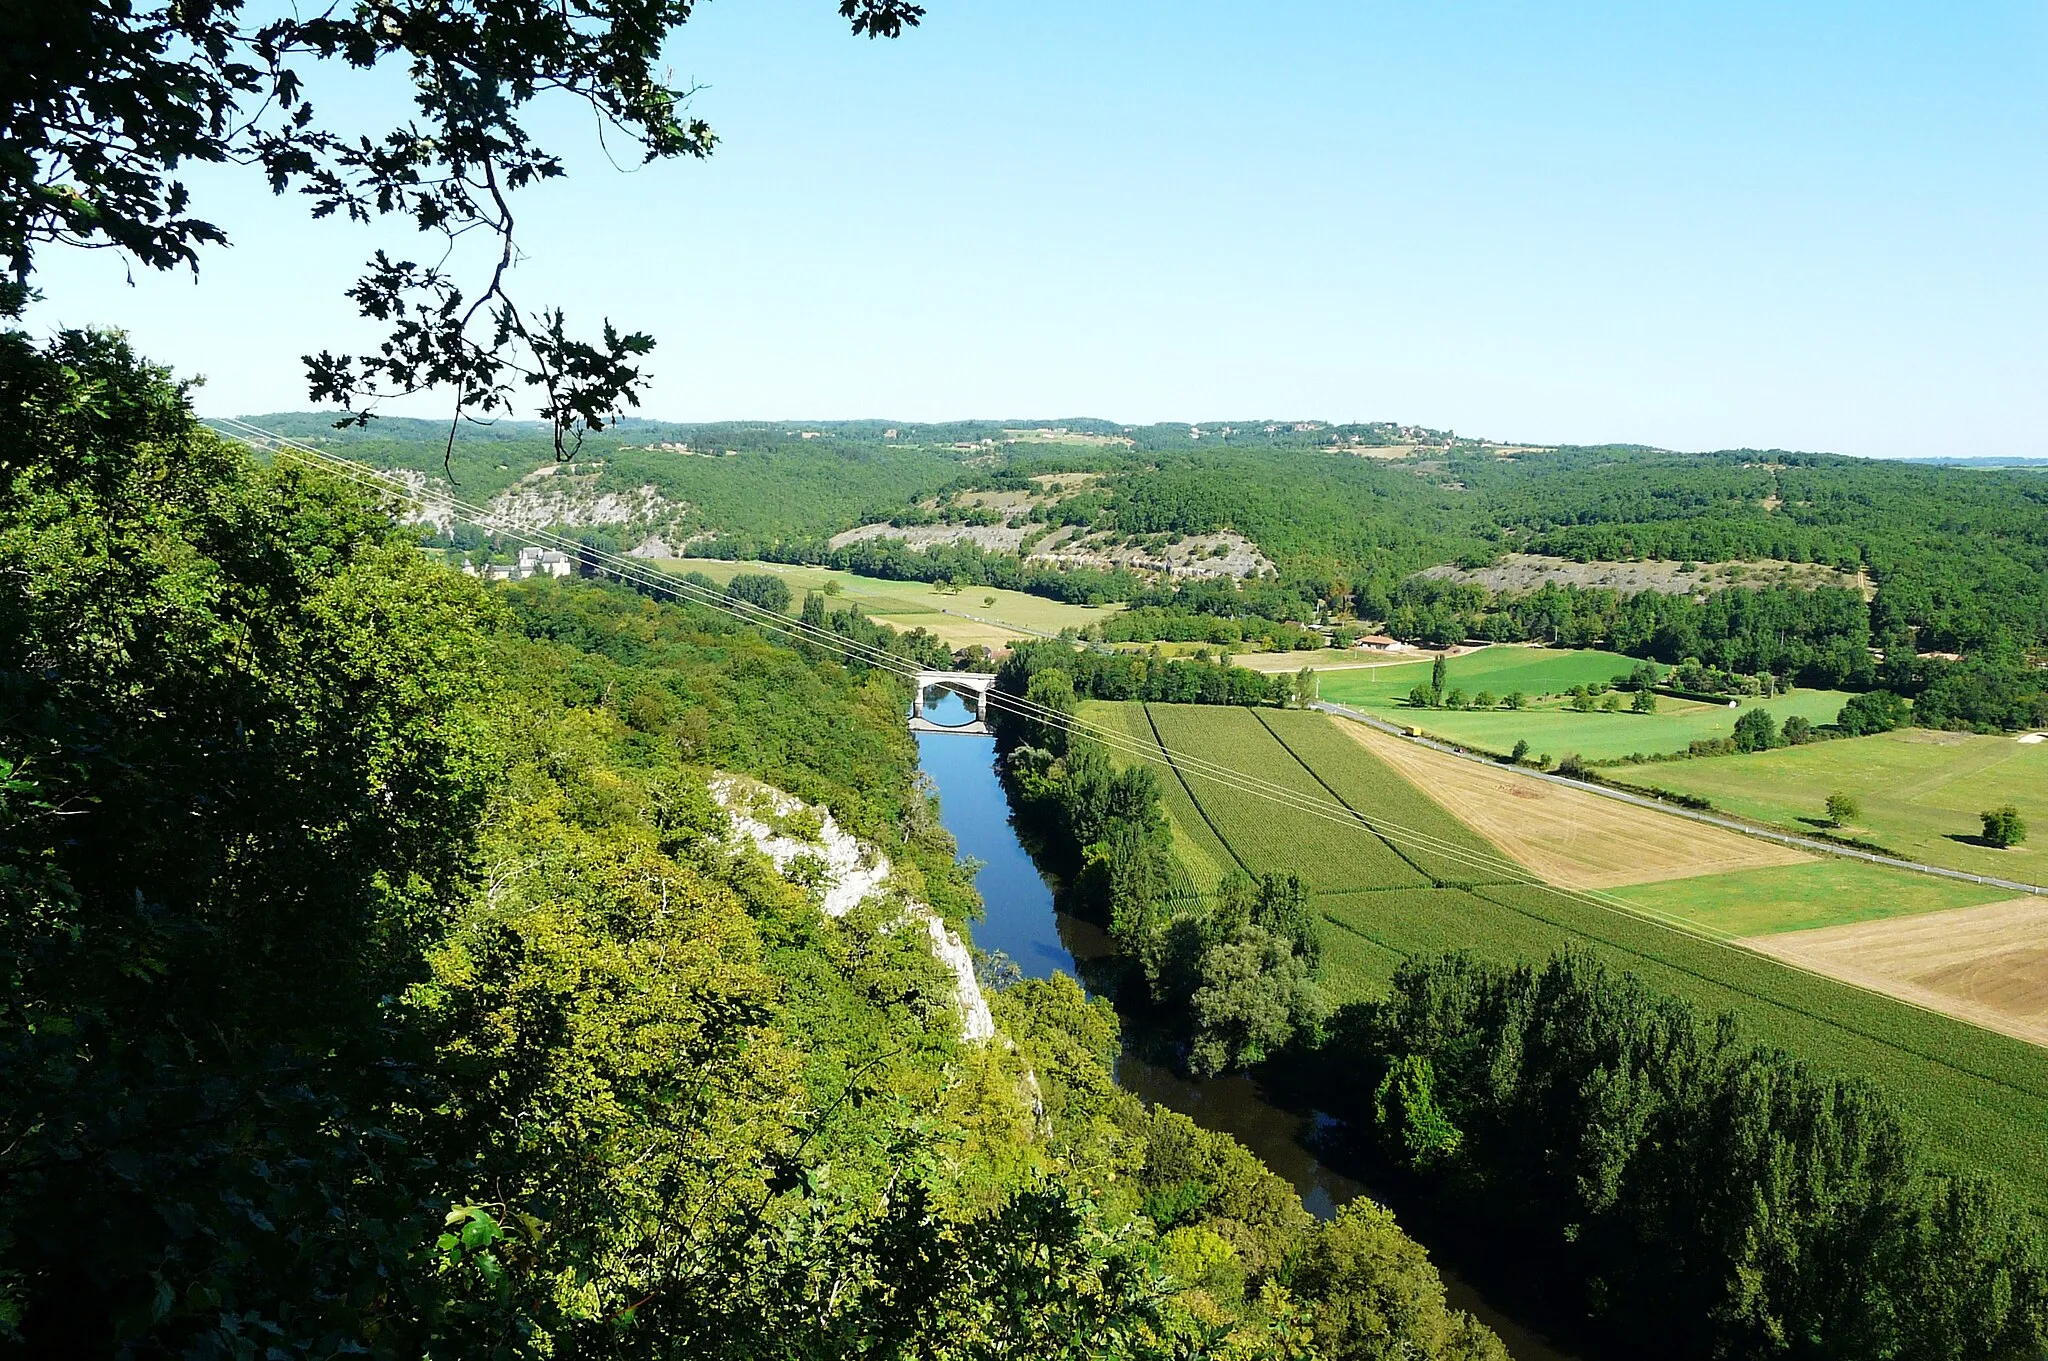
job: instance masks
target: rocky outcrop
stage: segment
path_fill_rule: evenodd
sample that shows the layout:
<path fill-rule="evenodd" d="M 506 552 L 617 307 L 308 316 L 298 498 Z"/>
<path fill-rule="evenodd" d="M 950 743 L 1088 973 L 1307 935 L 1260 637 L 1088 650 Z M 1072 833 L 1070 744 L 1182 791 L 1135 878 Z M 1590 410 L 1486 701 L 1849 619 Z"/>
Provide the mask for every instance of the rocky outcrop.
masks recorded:
<path fill-rule="evenodd" d="M 823 911 L 839 918 L 872 897 L 889 894 L 890 862 L 878 849 L 844 832 L 825 808 L 808 805 L 783 791 L 740 776 L 723 776 L 711 782 L 710 793 L 728 813 L 733 834 L 769 857 L 784 874 L 805 859 L 822 864 Z M 901 912 L 896 921 L 927 933 L 934 956 L 955 975 L 955 998 L 965 1040 L 980 1044 L 995 1036 L 994 1023 L 965 942 L 928 905 L 900 897 Z"/>

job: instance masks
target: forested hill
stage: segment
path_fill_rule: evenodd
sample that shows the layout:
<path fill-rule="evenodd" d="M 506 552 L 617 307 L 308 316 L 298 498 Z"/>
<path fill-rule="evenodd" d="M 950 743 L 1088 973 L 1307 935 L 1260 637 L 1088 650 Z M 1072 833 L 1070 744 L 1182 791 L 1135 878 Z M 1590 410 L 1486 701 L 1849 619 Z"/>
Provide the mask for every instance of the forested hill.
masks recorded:
<path fill-rule="evenodd" d="M 815 1357 L 1328 1358 L 1394 1354 L 1444 1361 L 1502 1361 L 1493 1334 L 1446 1305 L 1437 1272 L 1386 1212 L 1361 1201 L 1324 1226 L 1243 1147 L 1115 1088 L 1116 1014 L 1066 980 L 1012 986 L 992 999 L 997 1039 L 965 1039 L 954 977 L 903 919 L 912 898 L 959 924 L 976 898 L 918 777 L 900 680 L 776 644 L 728 618 L 585 582 L 531 581 L 493 591 L 435 561 L 374 497 L 287 463 L 266 464 L 195 426 L 180 391 L 113 337 L 70 335 L 43 352 L 15 336 L 0 345 L 0 1192 L 0 1347 L 48 1357 L 704 1358 Z M 834 918 L 813 857 L 776 866 L 741 838 L 713 786 L 748 776 L 806 801 L 770 804 L 781 836 L 817 838 L 825 812 L 895 868 L 884 891 Z"/>
<path fill-rule="evenodd" d="M 1975 653 L 2048 647 L 2048 481 L 2027 470 L 1968 469 L 1771 450 L 1677 453 L 1634 446 L 1540 448 L 1477 440 L 1419 427 L 1259 421 L 1134 426 L 1075 419 L 1042 422 L 621 424 L 590 438 L 560 474 L 544 432 L 529 426 L 463 427 L 448 466 L 467 500 L 504 497 L 527 522 L 558 522 L 605 546 L 628 547 L 650 535 L 702 555 L 834 563 L 885 574 L 996 581 L 1088 599 L 1130 598 L 1144 575 L 1100 576 L 1154 559 L 1199 535 L 1245 537 L 1306 611 L 1330 603 L 1361 619 L 1385 622 L 1403 605 L 1428 610 L 1437 600 L 1413 575 L 1436 565 L 1483 566 L 1511 553 L 1553 562 L 1759 563 L 1758 585 L 1802 564 L 1844 572 L 1874 588 L 1869 636 L 1879 647 Z M 384 466 L 441 478 L 447 427 L 394 419 L 343 432 L 320 414 L 255 417 L 257 423 Z M 862 524 L 918 533 L 922 554 L 890 555 L 881 542 L 835 549 L 827 540 Z M 1053 573 L 1024 581 L 1019 559 L 1097 575 L 1063 585 Z M 1441 624 L 1476 628 L 1487 608 L 1459 604 Z"/>

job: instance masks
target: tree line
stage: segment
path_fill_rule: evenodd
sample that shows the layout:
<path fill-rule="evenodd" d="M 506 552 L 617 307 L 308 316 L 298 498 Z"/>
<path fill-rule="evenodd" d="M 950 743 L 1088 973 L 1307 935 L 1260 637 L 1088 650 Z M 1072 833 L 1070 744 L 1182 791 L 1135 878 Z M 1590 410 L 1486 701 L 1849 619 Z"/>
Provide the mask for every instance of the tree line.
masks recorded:
<path fill-rule="evenodd" d="M 2039 1225 L 1996 1183 L 1932 1164 L 1881 1093 L 1745 1039 L 1729 1016 L 1709 1017 L 1577 952 L 1541 964 L 1495 965 L 1457 954 L 1403 964 L 1386 999 L 1342 1008 L 1318 1057 L 1319 1088 L 1340 1102 L 1355 1135 L 1433 1194 L 1473 1209 L 1614 1345 L 1632 1352 L 1651 1336 L 1670 1357 L 2028 1358 L 2048 1343 L 2048 1248 Z"/>

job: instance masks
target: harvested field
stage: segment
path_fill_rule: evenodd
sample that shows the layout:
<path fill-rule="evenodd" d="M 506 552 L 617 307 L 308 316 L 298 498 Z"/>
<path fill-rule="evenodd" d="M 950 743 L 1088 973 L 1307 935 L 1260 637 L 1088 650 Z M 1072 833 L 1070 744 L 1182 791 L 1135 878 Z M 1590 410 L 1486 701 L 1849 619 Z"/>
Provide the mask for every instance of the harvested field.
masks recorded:
<path fill-rule="evenodd" d="M 1833 977 L 1889 994 L 2033 1043 L 2048 1046 L 2048 898 L 2028 897 L 1985 905 L 1887 920 L 1750 938 L 1745 943 L 1751 948 Z"/>
<path fill-rule="evenodd" d="M 1387 763 L 1499 849 L 1548 882 L 1567 888 L 1596 889 L 1805 862 L 1812 857 L 1795 849 L 1692 822 L 1449 755 L 1380 732 L 1363 723 L 1342 722 L 1337 725 L 1354 742 Z"/>

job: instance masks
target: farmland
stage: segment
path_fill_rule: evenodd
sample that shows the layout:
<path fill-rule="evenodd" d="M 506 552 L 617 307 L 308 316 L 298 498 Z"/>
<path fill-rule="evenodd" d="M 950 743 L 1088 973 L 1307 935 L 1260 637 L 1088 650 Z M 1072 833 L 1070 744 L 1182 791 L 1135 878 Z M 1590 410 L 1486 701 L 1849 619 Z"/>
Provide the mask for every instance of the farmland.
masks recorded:
<path fill-rule="evenodd" d="M 658 565 L 674 573 L 699 572 L 721 585 L 740 573 L 769 573 L 783 579 L 798 600 L 806 591 L 837 589 L 837 599 L 857 607 L 870 619 L 905 630 L 922 627 L 954 648 L 979 644 L 999 648 L 1026 636 L 1056 634 L 1067 627 L 1082 629 L 1120 608 L 1072 605 L 1021 592 L 992 587 L 967 587 L 951 591 L 925 582 L 885 580 L 827 568 L 763 562 L 704 559 L 662 559 Z"/>
<path fill-rule="evenodd" d="M 1795 849 L 1669 815 L 1554 782 L 1534 779 L 1507 766 L 1480 763 L 1395 737 L 1362 723 L 1350 722 L 1332 725 L 1344 738 L 1368 750 L 1443 804 L 1450 812 L 1546 882 L 1572 888 L 1596 889 L 1806 861 L 1808 855 Z"/>
<path fill-rule="evenodd" d="M 1504 752 L 1527 740 L 1532 754 L 1561 758 L 1570 752 L 1595 761 L 1682 751 L 1693 741 L 1729 737 L 1737 714 L 1724 706 L 1660 696 L 1655 714 L 1575 712 L 1564 695 L 1574 685 L 1605 682 L 1641 664 L 1617 653 L 1494 646 L 1448 662 L 1446 686 L 1473 695 L 1486 690 L 1501 698 L 1517 690 L 1529 697 L 1525 709 L 1417 709 L 1408 703 L 1409 690 L 1430 680 L 1431 661 L 1329 673 L 1320 677 L 1321 697 L 1481 750 Z M 1831 723 L 1849 696 L 1840 691 L 1809 689 L 1743 704 L 1769 710 L 1779 723 L 1796 714 L 1815 724 Z"/>
<path fill-rule="evenodd" d="M 1294 815 L 1281 818 L 1272 805 L 1197 777 L 1170 781 L 1167 807 L 1189 842 L 1217 847 L 1255 871 L 1294 870 L 1310 884 L 1330 955 L 1326 981 L 1339 1000 L 1372 995 L 1407 956 L 1458 948 L 1501 960 L 1540 958 L 1563 946 L 1580 946 L 1710 1010 L 1733 1010 L 1755 1035 L 1812 1061 L 1881 1083 L 1944 1154 L 1999 1172 L 2048 1213 L 2038 1169 L 2048 1164 L 2048 1052 L 1997 1034 L 1554 889 L 1483 872 L 1487 844 L 1321 715 L 1093 703 L 1086 716 L 1136 734 L 1156 727 L 1168 746 L 1289 787 L 1335 795 L 1380 823 L 1387 836 Z M 1740 924 L 1738 875 L 1708 875 L 1660 885 L 1675 895 L 1696 884 L 1690 911 L 1710 912 L 1719 898 L 1727 925 Z M 1794 906 L 1831 891 L 1806 864 L 1740 872 L 1787 877 L 1780 897 Z M 1921 907 L 1952 905 L 1937 894 Z M 1659 901 L 1660 910 L 1682 905 L 1676 897 Z"/>
<path fill-rule="evenodd" d="M 1616 777 L 1709 798 L 1718 809 L 1806 833 L 1823 824 L 1825 799 L 1834 791 L 1848 792 L 1862 807 L 1847 830 L 1904 857 L 1972 872 L 2031 882 L 2048 881 L 2048 841 L 1998 851 L 1977 843 L 1980 810 L 2012 803 L 2030 824 L 2048 834 L 2048 742 L 2023 743 L 2012 737 L 1903 729 L 1889 733 L 1817 743 L 1763 753 L 1620 768 Z"/>

